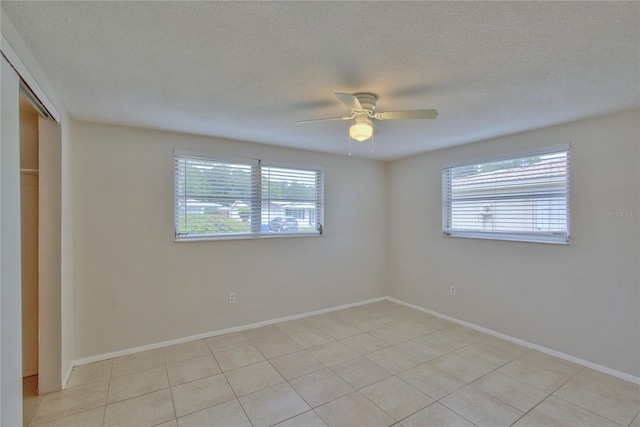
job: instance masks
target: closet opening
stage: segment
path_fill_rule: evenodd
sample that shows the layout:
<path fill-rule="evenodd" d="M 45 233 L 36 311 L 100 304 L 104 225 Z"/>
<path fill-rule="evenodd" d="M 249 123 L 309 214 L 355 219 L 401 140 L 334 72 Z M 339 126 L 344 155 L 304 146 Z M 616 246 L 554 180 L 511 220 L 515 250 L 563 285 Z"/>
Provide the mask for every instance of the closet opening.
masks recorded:
<path fill-rule="evenodd" d="M 38 296 L 39 290 L 38 284 L 39 274 L 38 261 L 39 244 L 39 143 L 38 120 L 39 112 L 21 89 L 19 105 L 20 109 L 20 149 L 21 251 L 22 295 L 22 372 L 25 390 L 33 393 L 37 392 L 37 381 L 39 357 L 39 300 Z"/>

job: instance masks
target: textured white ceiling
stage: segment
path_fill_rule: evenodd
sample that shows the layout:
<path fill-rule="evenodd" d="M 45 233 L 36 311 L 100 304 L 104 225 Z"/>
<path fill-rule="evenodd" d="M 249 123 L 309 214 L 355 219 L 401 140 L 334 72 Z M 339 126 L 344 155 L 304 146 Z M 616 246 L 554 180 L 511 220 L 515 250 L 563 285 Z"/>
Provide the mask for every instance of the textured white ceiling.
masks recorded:
<path fill-rule="evenodd" d="M 2 6 L 49 77 L 73 118 L 232 138 L 261 143 L 346 154 L 348 121 L 296 124 L 296 120 L 339 116 L 347 112 L 332 93 L 369 91 L 379 95 L 378 110 L 437 108 L 440 114 L 436 120 L 378 122 L 379 133 L 375 137 L 375 158 L 388 159 L 640 106 L 640 2 L 166 2 L 18 2 L 2 0 Z M 369 157 L 369 147 L 364 144 L 352 147 L 354 155 Z"/>

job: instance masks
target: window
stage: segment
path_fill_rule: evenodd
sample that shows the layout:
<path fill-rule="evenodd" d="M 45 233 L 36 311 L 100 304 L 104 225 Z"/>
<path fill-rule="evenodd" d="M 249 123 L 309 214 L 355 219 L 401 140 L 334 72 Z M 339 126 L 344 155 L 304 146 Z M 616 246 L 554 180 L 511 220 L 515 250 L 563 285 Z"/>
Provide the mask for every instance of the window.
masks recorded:
<path fill-rule="evenodd" d="M 175 151 L 175 241 L 226 238 L 248 238 L 271 236 L 322 235 L 323 201 L 323 172 L 321 168 L 297 165 L 286 165 L 251 159 L 234 159 L 212 158 L 205 155 Z"/>
<path fill-rule="evenodd" d="M 443 192 L 442 209 L 443 235 L 450 236 L 553 243 L 569 243 L 569 145 L 563 145 L 521 155 L 477 163 L 444 165 L 442 175 Z"/>

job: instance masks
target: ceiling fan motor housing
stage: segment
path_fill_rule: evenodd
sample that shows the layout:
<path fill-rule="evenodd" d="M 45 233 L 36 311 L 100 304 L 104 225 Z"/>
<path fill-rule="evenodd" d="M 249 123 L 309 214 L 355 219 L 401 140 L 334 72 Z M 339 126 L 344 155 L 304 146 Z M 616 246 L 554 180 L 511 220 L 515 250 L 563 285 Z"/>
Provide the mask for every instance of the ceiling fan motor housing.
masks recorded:
<path fill-rule="evenodd" d="M 353 95 L 358 99 L 358 100 L 365 111 L 371 111 L 372 113 L 375 111 L 376 107 L 377 95 L 370 93 L 357 93 Z"/>

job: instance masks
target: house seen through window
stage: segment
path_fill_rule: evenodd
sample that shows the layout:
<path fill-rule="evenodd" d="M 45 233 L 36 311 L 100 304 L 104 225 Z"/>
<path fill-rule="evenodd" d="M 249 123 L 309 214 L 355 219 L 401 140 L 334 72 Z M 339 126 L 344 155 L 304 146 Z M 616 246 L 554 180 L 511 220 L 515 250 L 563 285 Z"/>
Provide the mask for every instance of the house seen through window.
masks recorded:
<path fill-rule="evenodd" d="M 481 162 L 451 165 L 444 165 L 442 174 L 443 191 L 442 210 L 443 234 L 447 236 L 468 237 L 555 243 L 569 243 L 569 149 L 568 145 L 549 148 L 524 155 Z"/>
<path fill-rule="evenodd" d="M 176 151 L 175 160 L 175 240 L 255 237 L 297 235 L 322 235 L 323 202 L 323 172 L 321 168 L 298 165 L 281 165 L 254 159 L 217 159 L 202 155 Z"/>

